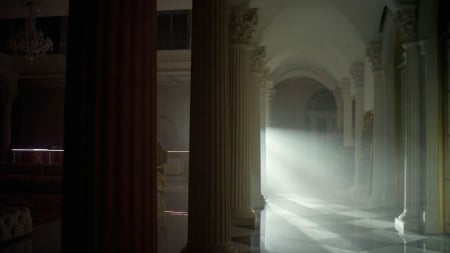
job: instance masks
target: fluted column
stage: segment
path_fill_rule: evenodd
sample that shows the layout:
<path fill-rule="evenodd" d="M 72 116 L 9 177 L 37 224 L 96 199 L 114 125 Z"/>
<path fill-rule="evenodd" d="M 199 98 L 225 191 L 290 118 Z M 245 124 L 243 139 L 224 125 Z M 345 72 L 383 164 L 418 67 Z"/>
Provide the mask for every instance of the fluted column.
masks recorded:
<path fill-rule="evenodd" d="M 140 253 L 156 253 L 156 125 L 156 0 L 121 0 L 105 2 L 101 0 L 78 0 L 70 2 L 69 15 L 69 38 L 67 61 L 67 75 L 65 104 L 64 173 L 62 217 L 62 248 L 65 253 L 91 252 Z"/>
<path fill-rule="evenodd" d="M 336 118 L 337 124 L 337 131 L 341 136 L 343 133 L 343 124 L 344 120 L 343 107 L 343 93 L 342 88 L 338 87 L 337 87 L 333 90 L 333 94 L 335 98 L 337 110 L 337 114 Z"/>
<path fill-rule="evenodd" d="M 254 159 L 254 149 L 252 141 L 254 140 L 255 130 L 252 126 L 255 115 L 253 115 L 255 103 L 253 97 L 257 94 L 254 88 L 254 83 L 250 75 L 251 65 L 251 54 L 253 38 L 258 21 L 257 9 L 235 9 L 231 12 L 230 21 L 230 84 L 231 148 L 231 213 L 233 223 L 251 225 L 255 224 L 255 217 L 251 207 L 251 174 L 252 166 L 256 166 Z"/>
<path fill-rule="evenodd" d="M 361 171 L 361 161 L 362 141 L 364 118 L 364 109 L 365 105 L 364 100 L 364 72 L 365 68 L 363 63 L 358 62 L 353 65 L 351 69 L 351 73 L 355 86 L 355 132 L 354 169 L 354 184 L 352 188 L 352 195 L 355 197 L 361 197 L 362 193 L 361 187 L 364 182 Z"/>
<path fill-rule="evenodd" d="M 261 174 L 263 165 L 261 157 L 262 157 L 262 141 L 265 141 L 262 135 L 264 126 L 261 119 L 262 117 L 261 109 L 263 106 L 261 99 L 261 88 L 264 81 L 264 76 L 263 69 L 266 53 L 264 46 L 257 46 L 252 50 L 251 59 L 251 67 L 252 89 L 251 94 L 252 104 L 252 118 L 250 124 L 252 138 L 252 145 L 251 149 L 252 155 L 252 169 L 251 173 L 252 177 L 251 183 L 252 187 L 252 208 L 260 210 L 264 208 L 264 199 L 262 195 L 261 182 Z"/>
<path fill-rule="evenodd" d="M 267 155 L 266 148 L 267 133 L 266 118 L 266 88 L 267 90 L 266 84 L 267 80 L 266 79 L 266 71 L 264 71 L 263 78 L 263 80 L 261 80 L 260 87 L 260 117 L 261 139 L 261 192 L 263 196 L 266 194 L 266 184 L 265 186 L 266 178 L 266 171 L 267 163 L 266 159 Z"/>
<path fill-rule="evenodd" d="M 273 100 L 276 94 L 276 90 L 273 86 L 273 82 L 269 81 L 267 83 L 266 81 L 265 98 L 265 112 L 266 126 L 266 130 L 272 126 L 272 112 Z M 267 133 L 266 131 L 266 135 L 267 137 Z"/>
<path fill-rule="evenodd" d="M 341 82 L 342 87 L 343 109 L 343 145 L 345 147 L 352 147 L 354 146 L 353 129 L 353 98 L 350 91 L 350 85 L 351 87 L 350 79 L 345 78 Z"/>
<path fill-rule="evenodd" d="M 381 55 L 381 42 L 373 42 L 367 49 L 366 53 L 371 65 L 373 75 L 374 91 L 374 117 L 373 140 L 373 167 L 372 186 L 370 200 L 370 206 L 375 207 L 380 206 L 384 204 L 384 194 L 386 177 L 385 156 L 385 104 L 385 83 L 384 72 L 382 68 Z"/>
<path fill-rule="evenodd" d="M 230 118 L 229 95 L 230 91 L 229 74 L 229 39 L 228 20 L 229 16 L 227 0 L 195 0 L 193 4 L 193 22 L 191 98 L 189 181 L 189 201 L 188 236 L 187 246 L 181 252 L 204 253 L 215 253 L 236 252 L 231 248 L 230 237 Z"/>
<path fill-rule="evenodd" d="M 398 231 L 402 233 L 406 231 L 419 231 L 423 229 L 421 198 L 422 183 L 421 182 L 421 136 L 420 132 L 421 110 L 420 82 L 419 49 L 416 32 L 417 25 L 416 8 L 404 8 L 397 12 L 395 21 L 397 23 L 404 49 L 404 61 L 405 59 L 404 74 L 406 109 L 405 135 L 406 139 L 404 170 L 405 182 L 404 211 L 395 221 L 395 226 Z"/>

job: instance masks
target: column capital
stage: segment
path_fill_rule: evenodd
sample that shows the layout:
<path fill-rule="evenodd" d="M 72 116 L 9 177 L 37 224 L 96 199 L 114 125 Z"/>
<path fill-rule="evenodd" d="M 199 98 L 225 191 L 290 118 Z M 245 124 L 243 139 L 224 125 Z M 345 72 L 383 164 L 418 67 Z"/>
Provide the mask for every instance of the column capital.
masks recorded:
<path fill-rule="evenodd" d="M 276 90 L 272 88 L 267 88 L 266 91 L 266 99 L 270 101 L 273 100 L 273 99 L 276 94 Z"/>
<path fill-rule="evenodd" d="M 253 43 L 255 38 L 256 30 L 259 21 L 258 12 L 258 8 L 253 8 L 249 9 L 233 9 L 231 12 L 229 24 L 230 32 L 230 44 L 244 44 L 249 45 Z"/>
<path fill-rule="evenodd" d="M 365 69 L 364 63 L 360 62 L 355 62 L 352 66 L 350 71 L 356 88 L 362 88 L 364 87 Z"/>
<path fill-rule="evenodd" d="M 262 79 L 263 79 L 261 83 L 262 88 L 272 89 L 274 87 L 274 83 L 272 79 L 270 77 L 270 68 L 266 67 L 264 67 L 262 71 L 262 75 L 263 75 Z"/>
<path fill-rule="evenodd" d="M 405 44 L 408 43 L 415 42 L 417 39 L 417 10 L 415 6 L 412 6 L 408 7 L 402 8 L 397 11 L 395 15 L 394 22 L 396 23 L 400 36 L 401 41 Z"/>
<path fill-rule="evenodd" d="M 255 46 L 251 52 L 251 71 L 254 72 L 259 72 L 263 73 L 265 71 L 264 66 L 266 58 L 266 47 L 264 46 Z"/>
<path fill-rule="evenodd" d="M 343 89 L 340 87 L 336 87 L 333 91 L 333 93 L 336 99 L 343 99 Z"/>
<path fill-rule="evenodd" d="M 367 56 L 371 66 L 373 72 L 377 72 L 382 70 L 382 47 L 380 42 L 372 42 L 367 48 L 366 52 L 366 56 Z"/>

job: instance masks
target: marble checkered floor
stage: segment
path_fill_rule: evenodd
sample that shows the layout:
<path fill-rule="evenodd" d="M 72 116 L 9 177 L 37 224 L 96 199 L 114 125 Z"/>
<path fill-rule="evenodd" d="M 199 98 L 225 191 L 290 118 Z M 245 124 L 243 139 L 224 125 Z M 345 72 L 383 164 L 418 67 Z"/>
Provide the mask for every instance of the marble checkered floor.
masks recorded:
<path fill-rule="evenodd" d="M 234 226 L 231 230 L 233 246 L 240 252 L 255 252 L 294 253 L 306 252 L 311 253 L 351 253 L 355 252 L 374 253 L 389 253 L 450 252 L 450 237 L 442 236 L 427 236 L 415 234 L 398 235 L 393 226 L 393 217 L 373 209 L 357 210 L 346 205 L 338 203 L 291 195 L 268 199 L 265 210 L 261 213 L 261 227 L 257 230 L 247 227 Z M 187 216 L 171 216 L 165 218 L 172 226 L 166 232 L 166 238 L 161 240 L 160 253 L 168 253 L 177 252 L 185 245 L 186 239 L 185 229 L 187 224 Z"/>

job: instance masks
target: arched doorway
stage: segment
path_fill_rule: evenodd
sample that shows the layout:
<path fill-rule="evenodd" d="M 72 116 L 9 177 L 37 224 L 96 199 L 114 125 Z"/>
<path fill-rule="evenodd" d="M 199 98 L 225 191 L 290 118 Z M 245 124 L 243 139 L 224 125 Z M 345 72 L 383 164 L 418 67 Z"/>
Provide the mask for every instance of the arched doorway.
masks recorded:
<path fill-rule="evenodd" d="M 336 101 L 333 93 L 322 84 L 314 79 L 302 77 L 297 77 L 282 81 L 276 87 L 276 94 L 273 100 L 271 127 L 268 134 L 267 145 L 267 177 L 266 182 L 269 190 L 273 195 L 294 194 L 319 198 L 334 193 L 339 189 L 343 189 L 344 173 L 336 173 L 339 155 L 338 148 L 342 142 L 337 130 L 337 110 Z"/>

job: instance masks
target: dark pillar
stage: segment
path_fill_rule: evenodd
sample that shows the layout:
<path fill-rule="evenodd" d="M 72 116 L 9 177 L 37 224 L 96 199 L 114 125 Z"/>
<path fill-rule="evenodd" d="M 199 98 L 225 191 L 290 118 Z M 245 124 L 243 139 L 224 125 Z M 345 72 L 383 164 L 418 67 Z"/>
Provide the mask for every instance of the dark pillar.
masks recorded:
<path fill-rule="evenodd" d="M 222 253 L 235 252 L 231 247 L 229 230 L 230 224 L 230 202 L 229 198 L 230 180 L 230 146 L 229 75 L 229 67 L 228 48 L 229 44 L 227 0 L 194 0 L 193 5 L 193 32 L 192 55 L 191 106 L 190 135 L 189 200 L 188 241 L 183 253 Z"/>
<path fill-rule="evenodd" d="M 156 173 L 155 144 L 156 74 L 156 34 L 156 0 L 76 0 L 70 1 L 65 118 L 65 147 L 62 230 L 62 252 L 118 252 L 149 253 L 156 252 Z"/>

